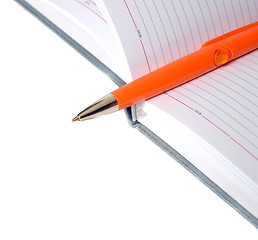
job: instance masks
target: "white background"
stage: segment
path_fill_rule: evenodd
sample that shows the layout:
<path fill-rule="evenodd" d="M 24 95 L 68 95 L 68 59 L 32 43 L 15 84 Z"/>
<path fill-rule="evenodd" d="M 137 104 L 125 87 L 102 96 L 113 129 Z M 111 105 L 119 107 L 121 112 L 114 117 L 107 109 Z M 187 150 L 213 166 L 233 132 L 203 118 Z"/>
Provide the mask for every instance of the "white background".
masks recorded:
<path fill-rule="evenodd" d="M 149 239 L 257 239 L 257 230 L 234 210 L 171 158 L 136 130 L 129 127 L 123 111 L 105 117 L 85 122 L 72 123 L 71 119 L 90 103 L 115 88 L 115 84 L 97 70 L 73 49 L 30 14 L 13 1 L 0 1 L 0 25 L 1 29 L 0 46 L 0 190 L 0 239 L 63 239 Z"/>

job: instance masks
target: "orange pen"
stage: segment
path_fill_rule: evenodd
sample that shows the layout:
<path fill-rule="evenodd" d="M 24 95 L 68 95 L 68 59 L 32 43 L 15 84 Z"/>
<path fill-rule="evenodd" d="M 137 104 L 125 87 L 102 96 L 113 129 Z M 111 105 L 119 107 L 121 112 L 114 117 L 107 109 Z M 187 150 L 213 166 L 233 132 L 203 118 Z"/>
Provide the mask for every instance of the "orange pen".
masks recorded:
<path fill-rule="evenodd" d="M 258 45 L 258 22 L 253 23 L 245 26 L 220 36 L 203 44 L 201 49 L 197 51 L 160 68 L 144 76 L 139 78 L 132 82 L 121 87 L 107 95 L 91 105 L 75 117 L 72 121 L 78 121 L 90 119 L 126 108 L 167 91 L 194 79 L 227 63 L 247 53 L 257 49 Z"/>

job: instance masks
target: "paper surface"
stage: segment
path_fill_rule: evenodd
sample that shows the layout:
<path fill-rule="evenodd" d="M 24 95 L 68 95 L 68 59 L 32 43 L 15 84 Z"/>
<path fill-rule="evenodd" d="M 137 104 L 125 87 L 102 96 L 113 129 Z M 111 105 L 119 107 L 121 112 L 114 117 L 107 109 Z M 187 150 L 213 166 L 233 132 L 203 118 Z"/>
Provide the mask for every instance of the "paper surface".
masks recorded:
<path fill-rule="evenodd" d="M 258 200 L 258 114 L 257 109 L 258 103 L 257 99 L 258 77 L 258 55 L 256 51 L 228 65 L 173 90 L 147 101 L 139 110 L 146 112 L 145 116 L 139 118 L 142 123 L 148 127 L 194 164 L 251 212 L 258 216 L 257 208 Z M 199 49 L 203 43 L 225 33 L 258 20 L 257 1 L 248 0 L 238 1 L 204 1 L 200 0 L 188 1 L 142 1 L 124 0 L 114 5 L 111 0 L 105 0 L 108 9 L 111 13 L 112 19 L 123 44 L 128 57 L 133 77 L 137 78 L 164 65 Z M 130 42 L 122 30 L 125 26 L 130 32 Z M 121 14 L 125 15 L 123 22 L 119 21 Z M 120 13 L 116 13 L 116 8 L 120 8 Z M 180 133 L 185 135 L 180 138 Z"/>
<path fill-rule="evenodd" d="M 230 31 L 258 20 L 258 12 L 257 14 L 258 5 L 257 1 L 250 0 L 234 1 L 216 0 L 218 1 L 208 0 L 194 0 L 190 1 L 174 0 L 145 1 L 147 0 L 136 1 L 132 0 L 116 1 L 116 5 L 113 0 L 103 0 L 110 14 L 124 48 L 132 74 L 133 78 L 137 78 L 164 65 L 199 49 L 204 42 Z"/>
<path fill-rule="evenodd" d="M 141 122 L 152 130 L 168 143 L 220 186 L 228 193 L 250 211 L 257 216 L 258 192 L 258 155 L 257 142 L 258 131 L 257 124 L 258 120 L 257 113 L 257 70 L 258 62 L 251 62 L 258 57 L 258 50 L 223 67 L 184 85 L 152 99 L 146 102 L 143 109 L 147 114 L 139 119 Z M 232 76 L 235 72 L 237 77 Z M 234 72 L 229 71 L 234 68 Z"/>
<path fill-rule="evenodd" d="M 112 31 L 105 17 L 94 1 L 72 0 L 28 0 L 27 2 L 53 22 L 75 40 L 107 66 L 123 78 L 130 75 L 130 73 L 127 65 L 127 61 L 123 52 L 121 44 L 117 36 Z"/>

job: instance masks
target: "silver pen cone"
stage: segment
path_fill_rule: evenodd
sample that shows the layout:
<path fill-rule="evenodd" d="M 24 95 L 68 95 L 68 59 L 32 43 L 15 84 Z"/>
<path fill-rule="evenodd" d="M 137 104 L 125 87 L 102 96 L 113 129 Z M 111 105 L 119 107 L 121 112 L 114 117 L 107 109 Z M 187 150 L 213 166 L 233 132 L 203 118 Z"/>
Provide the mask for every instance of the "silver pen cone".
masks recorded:
<path fill-rule="evenodd" d="M 80 121 L 92 119 L 98 117 L 109 114 L 115 112 L 119 110 L 119 106 L 117 100 L 114 95 L 110 94 L 108 94 L 91 105 L 77 115 L 72 121 Z"/>

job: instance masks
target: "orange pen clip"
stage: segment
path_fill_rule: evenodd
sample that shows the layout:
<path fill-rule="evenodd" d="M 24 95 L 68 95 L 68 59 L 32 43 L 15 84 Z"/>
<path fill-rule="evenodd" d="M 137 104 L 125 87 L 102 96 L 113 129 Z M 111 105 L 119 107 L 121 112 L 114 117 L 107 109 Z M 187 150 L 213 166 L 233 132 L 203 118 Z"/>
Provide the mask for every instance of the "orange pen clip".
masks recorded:
<path fill-rule="evenodd" d="M 227 33 L 208 41 L 202 45 L 202 49 L 203 48 L 207 47 L 213 44 L 236 35 L 249 29 L 253 29 L 253 28 L 258 26 L 258 22 L 254 22 L 254 23 L 247 25 L 232 31 Z M 225 49 L 219 49 L 215 52 L 214 57 L 214 62 L 216 66 L 220 66 L 223 65 L 231 60 L 232 56 L 232 51 L 231 53 L 230 49 Z M 251 46 L 247 43 L 246 42 L 246 46 L 250 48 L 250 50 L 246 52 L 253 50 L 252 44 Z"/>

